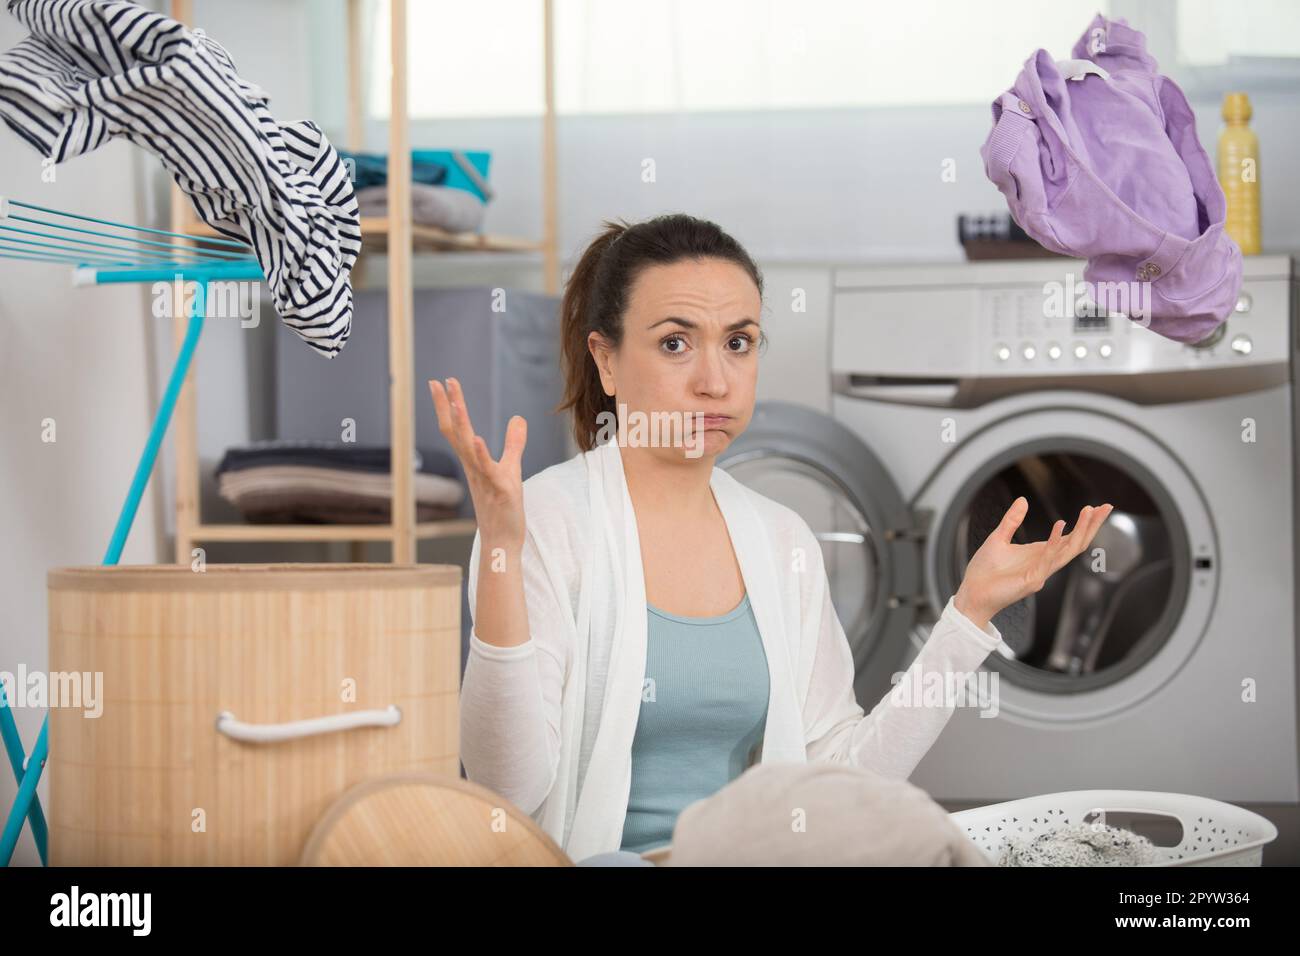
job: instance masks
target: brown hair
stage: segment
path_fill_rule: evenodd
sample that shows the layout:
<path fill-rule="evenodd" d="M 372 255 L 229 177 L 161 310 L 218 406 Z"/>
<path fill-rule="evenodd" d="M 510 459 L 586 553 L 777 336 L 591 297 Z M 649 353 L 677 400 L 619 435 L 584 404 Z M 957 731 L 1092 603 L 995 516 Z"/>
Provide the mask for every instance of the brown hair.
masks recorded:
<path fill-rule="evenodd" d="M 561 305 L 561 354 L 565 385 L 564 397 L 555 412 L 571 411 L 574 438 L 582 451 L 593 449 L 599 413 L 616 411 L 614 398 L 605 394 L 587 339 L 592 331 L 598 331 L 617 348 L 622 341 L 623 319 L 632 285 L 644 267 L 665 265 L 688 259 L 716 258 L 734 262 L 749 274 L 762 296 L 763 286 L 761 272 L 742 246 L 713 222 L 678 213 L 663 215 L 638 223 L 603 221 L 604 230 L 586 248 L 567 281 Z"/>

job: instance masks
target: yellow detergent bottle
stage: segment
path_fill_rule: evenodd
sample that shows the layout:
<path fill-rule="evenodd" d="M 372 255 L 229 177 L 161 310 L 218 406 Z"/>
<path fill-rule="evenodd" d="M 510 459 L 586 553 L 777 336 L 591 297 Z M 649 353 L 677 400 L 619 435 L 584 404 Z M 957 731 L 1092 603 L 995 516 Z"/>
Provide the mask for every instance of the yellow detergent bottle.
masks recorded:
<path fill-rule="evenodd" d="M 1226 217 L 1225 230 L 1238 244 L 1243 254 L 1250 255 L 1260 253 L 1259 161 L 1257 136 L 1248 124 L 1253 112 L 1246 93 L 1232 92 L 1224 95 L 1222 114 L 1225 124 L 1218 139 L 1218 176 L 1226 197 Z"/>

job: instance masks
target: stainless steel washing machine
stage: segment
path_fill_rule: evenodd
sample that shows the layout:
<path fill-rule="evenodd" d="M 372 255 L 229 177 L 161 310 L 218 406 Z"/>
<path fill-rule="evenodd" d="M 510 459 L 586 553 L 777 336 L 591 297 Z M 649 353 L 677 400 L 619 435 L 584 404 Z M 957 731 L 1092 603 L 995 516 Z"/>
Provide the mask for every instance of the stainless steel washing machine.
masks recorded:
<path fill-rule="evenodd" d="M 1297 507 L 1294 357 L 1297 350 L 1296 272 L 1289 256 L 1248 256 L 1238 310 L 1211 339 L 1196 346 L 1177 344 L 1093 303 L 1082 281 L 1083 262 L 1068 259 L 840 269 L 836 274 L 830 340 L 831 415 L 784 403 L 760 403 L 750 427 L 718 461 L 745 483 L 799 510 L 821 539 L 837 612 L 854 650 L 859 700 L 868 711 L 915 655 L 974 552 L 1018 494 L 1031 502 L 1017 541 L 1043 540 L 1059 517 L 1071 528 L 1082 505 L 1110 502 L 1116 507 L 1089 549 L 1033 595 L 994 618 L 1006 642 L 984 665 L 997 677 L 997 716 L 961 707 L 911 779 L 952 809 L 1061 790 L 1120 787 L 1193 793 L 1250 806 L 1294 834 L 1300 805 L 1300 762 L 1297 758 Z"/>

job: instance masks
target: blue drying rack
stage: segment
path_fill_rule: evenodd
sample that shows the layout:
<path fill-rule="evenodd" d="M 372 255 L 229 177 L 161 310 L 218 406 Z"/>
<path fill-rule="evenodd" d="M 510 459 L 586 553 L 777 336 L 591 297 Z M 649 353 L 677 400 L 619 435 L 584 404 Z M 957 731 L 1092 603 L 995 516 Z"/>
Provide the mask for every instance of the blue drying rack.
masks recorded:
<path fill-rule="evenodd" d="M 102 563 L 117 565 L 202 332 L 210 283 L 222 281 L 262 281 L 263 271 L 246 244 L 228 239 L 200 237 L 111 222 L 20 202 L 0 196 L 0 258 L 72 267 L 74 285 L 169 282 L 195 283 L 196 292 L 185 335 Z M 29 820 L 43 866 L 48 864 L 48 830 L 36 790 L 48 756 L 48 714 L 43 723 L 31 754 L 27 756 L 3 686 L 0 682 L 0 735 L 20 788 L 0 838 L 0 865 L 8 866 L 25 820 Z"/>

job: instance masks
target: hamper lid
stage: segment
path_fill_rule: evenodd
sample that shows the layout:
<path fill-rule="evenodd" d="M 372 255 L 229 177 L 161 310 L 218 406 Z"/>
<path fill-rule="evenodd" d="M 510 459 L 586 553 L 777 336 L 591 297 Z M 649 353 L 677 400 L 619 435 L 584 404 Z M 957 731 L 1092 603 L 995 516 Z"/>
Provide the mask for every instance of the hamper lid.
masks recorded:
<path fill-rule="evenodd" d="M 475 782 L 426 771 L 407 771 L 366 778 L 338 797 L 319 819 L 307 840 L 298 864 L 306 866 L 573 866 L 572 861 L 532 818 L 502 796 Z M 501 829 L 493 825 L 503 810 L 509 822 Z"/>

